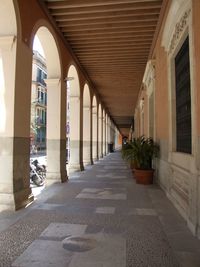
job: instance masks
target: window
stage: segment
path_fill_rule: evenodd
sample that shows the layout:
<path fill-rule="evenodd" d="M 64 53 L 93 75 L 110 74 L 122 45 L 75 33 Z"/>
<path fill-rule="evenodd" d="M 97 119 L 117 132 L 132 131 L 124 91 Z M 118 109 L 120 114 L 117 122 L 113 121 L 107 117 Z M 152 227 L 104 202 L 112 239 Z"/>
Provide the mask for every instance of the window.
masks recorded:
<path fill-rule="evenodd" d="M 191 154 L 192 147 L 191 142 L 192 144 L 191 135 L 191 98 L 190 79 L 190 75 L 189 52 L 189 38 L 187 37 L 175 58 L 175 73 L 176 79 L 175 77 L 176 89 L 176 148 L 177 152 L 182 152 Z"/>
<path fill-rule="evenodd" d="M 44 97 L 45 101 L 44 99 L 44 104 L 47 105 L 47 93 L 45 91 L 44 95 L 45 93 Z"/>
<path fill-rule="evenodd" d="M 37 69 L 37 82 L 41 82 L 42 70 L 38 68 Z"/>
<path fill-rule="evenodd" d="M 42 70 L 39 68 L 37 68 L 37 82 L 38 82 L 45 86 L 46 85 L 44 81 L 44 79 L 48 78 L 47 77 L 47 74 Z"/>
<path fill-rule="evenodd" d="M 40 103 L 43 103 L 44 94 L 45 93 L 41 92 L 41 96 Z"/>

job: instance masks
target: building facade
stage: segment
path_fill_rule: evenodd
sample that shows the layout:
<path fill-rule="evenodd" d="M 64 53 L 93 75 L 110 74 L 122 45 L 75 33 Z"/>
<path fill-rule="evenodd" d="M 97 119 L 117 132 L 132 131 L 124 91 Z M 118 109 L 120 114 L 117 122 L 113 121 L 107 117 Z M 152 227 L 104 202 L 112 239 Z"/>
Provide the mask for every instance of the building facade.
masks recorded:
<path fill-rule="evenodd" d="M 187 222 L 188 226 L 194 234 L 200 236 L 200 204 L 199 200 L 200 192 L 200 155 L 199 138 L 200 134 L 199 119 L 200 103 L 199 92 L 200 77 L 199 72 L 200 42 L 199 33 L 200 23 L 199 19 L 200 11 L 200 2 L 187 0 L 183 1 L 173 0 L 169 5 L 161 25 L 151 57 L 147 64 L 140 93 L 135 111 L 135 127 L 134 136 L 138 136 L 142 134 L 153 137 L 160 144 L 160 154 L 155 163 L 157 171 L 157 181 L 177 209 Z"/>
<path fill-rule="evenodd" d="M 46 117 L 47 95 L 47 89 L 46 87 L 45 80 L 47 77 L 46 65 L 44 57 L 38 52 L 37 51 L 33 51 L 33 55 L 32 78 L 32 88 L 31 93 L 32 91 L 31 100 L 31 152 L 39 151 L 43 151 L 46 150 Z"/>

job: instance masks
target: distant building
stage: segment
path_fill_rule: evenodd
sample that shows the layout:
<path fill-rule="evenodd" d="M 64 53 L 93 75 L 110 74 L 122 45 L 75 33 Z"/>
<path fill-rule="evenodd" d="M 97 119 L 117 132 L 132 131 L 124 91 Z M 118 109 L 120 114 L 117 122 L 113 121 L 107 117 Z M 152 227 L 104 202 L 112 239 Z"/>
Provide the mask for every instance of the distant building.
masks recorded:
<path fill-rule="evenodd" d="M 34 151 L 31 152 L 36 152 L 36 150 L 45 150 L 46 148 L 46 117 L 47 95 L 47 90 L 46 85 L 44 79 L 48 78 L 47 77 L 47 74 L 45 58 L 39 53 L 37 51 L 33 51 L 33 56 L 32 75 L 32 79 L 31 112 L 31 145 Z"/>

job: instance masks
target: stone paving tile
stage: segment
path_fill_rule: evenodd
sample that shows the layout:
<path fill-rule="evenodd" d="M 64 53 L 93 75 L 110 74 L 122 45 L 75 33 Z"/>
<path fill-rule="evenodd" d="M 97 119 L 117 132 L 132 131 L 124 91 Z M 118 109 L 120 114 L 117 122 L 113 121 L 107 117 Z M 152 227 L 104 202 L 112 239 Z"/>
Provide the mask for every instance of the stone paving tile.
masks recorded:
<path fill-rule="evenodd" d="M 56 223 L 51 223 L 41 234 L 40 236 L 43 237 L 50 237 L 48 238 L 55 237 L 62 237 L 63 239 L 67 237 L 67 236 L 71 236 L 73 232 L 73 235 L 80 235 L 84 234 L 87 227 L 87 225 L 75 224 Z"/>
<path fill-rule="evenodd" d="M 142 208 L 142 209 L 137 208 L 135 209 L 136 211 L 136 215 L 149 216 L 157 216 L 157 214 L 155 210 L 153 209 L 146 209 Z"/>
<path fill-rule="evenodd" d="M 0 233 L 0 266 L 8 267 L 12 265 L 16 267 L 24 266 L 59 267 L 63 266 L 72 267 L 168 267 L 198 267 L 200 242 L 192 236 L 183 220 L 158 186 L 154 185 L 146 186 L 136 184 L 132 176 L 131 170 L 127 169 L 127 164 L 123 162 L 119 153 L 112 153 L 91 167 L 86 167 L 85 171 L 73 174 L 75 178 L 70 178 L 67 184 L 56 184 L 44 190 L 42 194 L 34 204 L 25 211 L 24 215 L 17 219 Z M 91 247 L 95 246 L 90 250 L 80 252 L 74 251 Z M 8 217 L 0 216 L 2 221 Z M 119 194 L 125 198 L 120 200 Z M 76 198 L 81 195 L 86 198 Z M 102 245 L 97 249 L 98 244 Z"/>
<path fill-rule="evenodd" d="M 20 257 L 16 259 L 12 265 L 12 267 L 48 267 L 52 266 L 59 267 L 68 267 L 72 257 L 72 252 L 66 251 L 64 251 L 62 247 L 62 243 L 57 241 L 41 240 L 35 240 Z"/>
<path fill-rule="evenodd" d="M 182 267 L 200 267 L 200 253 L 186 252 L 176 252 L 175 254 L 179 260 Z"/>
<path fill-rule="evenodd" d="M 90 189 L 83 189 L 76 197 L 76 198 L 91 199 L 96 199 L 113 200 L 126 200 L 127 197 L 125 193 L 123 188 L 116 190 L 118 189 L 112 189 L 114 188 L 107 190 L 109 189 L 105 189 L 107 188 L 101 189 L 92 188 Z"/>
<path fill-rule="evenodd" d="M 96 213 L 107 214 L 114 214 L 115 212 L 115 207 L 97 207 L 95 211 Z"/>
<path fill-rule="evenodd" d="M 167 238 L 168 238 L 170 244 L 175 251 L 176 251 L 195 252 L 199 254 L 200 254 L 200 241 L 193 237 L 189 231 L 183 231 L 167 234 Z"/>

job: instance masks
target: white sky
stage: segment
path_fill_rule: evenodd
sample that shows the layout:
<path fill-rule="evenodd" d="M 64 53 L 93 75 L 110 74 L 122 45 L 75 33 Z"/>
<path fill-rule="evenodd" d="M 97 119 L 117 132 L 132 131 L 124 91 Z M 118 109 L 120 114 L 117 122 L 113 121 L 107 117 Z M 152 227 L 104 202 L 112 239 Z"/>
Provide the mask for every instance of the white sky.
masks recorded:
<path fill-rule="evenodd" d="M 38 37 L 37 36 L 36 34 L 33 42 L 33 50 L 37 51 L 45 58 L 44 50 L 43 49 Z"/>

